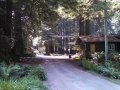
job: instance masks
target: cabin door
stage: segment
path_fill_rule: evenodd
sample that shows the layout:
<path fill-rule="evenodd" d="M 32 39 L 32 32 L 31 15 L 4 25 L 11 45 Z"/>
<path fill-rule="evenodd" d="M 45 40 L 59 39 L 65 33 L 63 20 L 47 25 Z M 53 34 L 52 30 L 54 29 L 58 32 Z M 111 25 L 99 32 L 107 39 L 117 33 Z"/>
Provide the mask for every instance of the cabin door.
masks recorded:
<path fill-rule="evenodd" d="M 90 44 L 90 52 L 93 53 L 95 52 L 95 44 Z"/>

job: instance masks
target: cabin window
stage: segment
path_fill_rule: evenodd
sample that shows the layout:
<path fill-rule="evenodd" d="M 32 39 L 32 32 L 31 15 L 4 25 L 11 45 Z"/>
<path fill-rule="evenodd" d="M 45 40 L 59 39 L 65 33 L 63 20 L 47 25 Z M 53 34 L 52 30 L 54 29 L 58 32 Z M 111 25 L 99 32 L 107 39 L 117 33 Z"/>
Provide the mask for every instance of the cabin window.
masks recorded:
<path fill-rule="evenodd" d="M 110 51 L 114 51 L 115 49 L 115 44 L 109 44 L 109 49 Z"/>

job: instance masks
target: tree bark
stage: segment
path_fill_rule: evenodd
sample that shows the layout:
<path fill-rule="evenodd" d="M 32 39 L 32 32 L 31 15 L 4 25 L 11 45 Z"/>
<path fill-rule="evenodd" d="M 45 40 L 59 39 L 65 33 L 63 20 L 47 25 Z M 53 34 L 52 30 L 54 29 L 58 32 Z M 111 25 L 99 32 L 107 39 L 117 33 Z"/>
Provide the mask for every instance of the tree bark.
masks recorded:
<path fill-rule="evenodd" d="M 4 34 L 7 36 L 11 36 L 11 24 L 12 20 L 11 22 L 12 16 L 12 1 L 11 0 L 7 0 L 6 3 L 6 13 L 7 11 L 6 16 L 6 28 Z"/>
<path fill-rule="evenodd" d="M 79 19 L 79 36 L 85 35 L 84 28 L 84 19 L 85 18 L 81 17 Z"/>
<path fill-rule="evenodd" d="M 1 44 L 0 51 L 0 60 L 4 60 L 8 65 L 10 63 L 10 59 L 11 59 L 10 55 L 10 51 L 11 47 L 9 43 L 8 39 L 11 39 L 8 37 L 11 37 L 11 25 L 12 11 L 12 1 L 8 0 L 4 1 L 0 1 L 1 8 L 5 11 L 4 14 L 3 12 L 0 13 L 3 13 L 3 14 L 1 15 L 3 15 L 1 19 L 0 24 L 1 27 L 0 28 L 2 27 L 4 33 L 0 33 L 0 34 L 4 36 L 2 37 L 0 37 L 0 38 L 2 41 L 0 43 Z M 1 26 L 1 21 L 3 23 Z"/>
<path fill-rule="evenodd" d="M 15 28 L 14 26 L 15 34 L 15 38 L 14 49 L 14 53 L 17 54 L 23 54 L 24 52 L 24 45 L 23 36 L 22 29 L 21 20 L 21 16 L 20 9 L 19 11 L 15 11 Z"/>
<path fill-rule="evenodd" d="M 85 32 L 86 30 L 86 35 L 89 35 L 90 34 L 89 27 L 89 19 L 85 21 L 86 23 L 85 28 L 86 26 Z"/>

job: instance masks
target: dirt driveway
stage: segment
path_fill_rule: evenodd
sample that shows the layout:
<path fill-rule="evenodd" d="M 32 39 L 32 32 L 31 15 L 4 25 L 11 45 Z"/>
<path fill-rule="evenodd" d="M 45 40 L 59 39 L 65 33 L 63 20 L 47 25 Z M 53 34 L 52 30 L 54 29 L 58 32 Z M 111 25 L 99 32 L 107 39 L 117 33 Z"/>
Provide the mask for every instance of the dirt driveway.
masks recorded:
<path fill-rule="evenodd" d="M 36 65 L 41 66 L 42 66 L 44 70 L 45 69 L 47 76 L 47 81 L 42 82 L 51 90 L 120 90 L 120 85 L 116 84 L 104 79 L 92 74 L 87 72 L 87 71 L 80 69 L 80 67 L 78 67 L 78 61 L 71 60 L 55 59 L 52 60 L 51 58 L 50 60 L 47 58 L 43 58 L 43 60 L 39 62 L 40 59 L 39 58 L 35 61 L 37 61 Z"/>

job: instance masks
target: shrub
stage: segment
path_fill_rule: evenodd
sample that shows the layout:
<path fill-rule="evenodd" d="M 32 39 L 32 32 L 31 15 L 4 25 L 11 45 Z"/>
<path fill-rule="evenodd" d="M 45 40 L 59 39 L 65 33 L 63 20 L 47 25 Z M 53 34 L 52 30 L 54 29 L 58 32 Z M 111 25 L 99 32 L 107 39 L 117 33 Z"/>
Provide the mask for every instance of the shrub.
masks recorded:
<path fill-rule="evenodd" d="M 25 75 L 29 75 L 28 74 L 30 71 L 30 69 L 31 71 L 33 67 L 28 64 L 26 64 L 22 66 L 23 71 L 24 69 Z"/>
<path fill-rule="evenodd" d="M 94 70 L 96 68 L 96 64 L 94 64 L 94 63 L 87 60 L 83 58 L 84 59 L 80 60 L 80 65 L 86 69 L 89 70 Z"/>
<path fill-rule="evenodd" d="M 0 78 L 5 79 L 9 78 L 8 77 L 8 75 L 6 71 L 7 67 L 7 64 L 5 62 L 1 62 L 0 65 Z"/>
<path fill-rule="evenodd" d="M 113 61 L 119 61 L 120 63 L 120 54 L 118 52 L 114 51 L 110 51 L 108 55 L 108 58 Z"/>
<path fill-rule="evenodd" d="M 104 66 L 102 65 L 98 65 L 95 70 L 99 73 L 102 73 L 104 68 Z"/>
<path fill-rule="evenodd" d="M 120 70 L 120 62 L 116 61 L 113 61 L 114 67 Z"/>
<path fill-rule="evenodd" d="M 1 62 L 0 65 L 0 67 L 7 67 L 7 64 L 5 62 Z"/>
<path fill-rule="evenodd" d="M 40 68 L 32 67 L 30 65 L 26 65 L 20 66 L 16 64 L 17 65 L 13 65 L 7 66 L 6 63 L 1 63 L 0 66 L 0 90 L 46 90 L 45 86 L 43 86 L 43 84 L 39 81 L 42 80 L 46 80 L 46 76 L 44 70 Z"/>
<path fill-rule="evenodd" d="M 119 81 L 120 79 L 120 72 L 118 72 L 118 75 L 117 73 L 118 76 Z"/>
<path fill-rule="evenodd" d="M 10 66 L 7 66 L 7 71 L 6 69 L 7 73 L 9 73 L 14 70 L 20 70 L 22 68 L 17 64 L 13 65 L 12 63 Z"/>
<path fill-rule="evenodd" d="M 40 80 L 46 80 L 46 74 L 42 68 L 36 67 L 38 68 L 32 68 L 34 69 L 30 70 L 29 75 L 38 77 Z"/>
<path fill-rule="evenodd" d="M 0 68 L 0 80 L 2 78 L 3 79 L 7 79 L 8 77 L 9 76 L 5 73 L 5 69 L 1 67 Z"/>
<path fill-rule="evenodd" d="M 36 55 L 36 53 L 32 52 L 27 52 L 21 56 L 26 57 L 35 57 Z"/>
<path fill-rule="evenodd" d="M 94 52 L 96 53 L 92 54 L 91 55 L 94 60 L 97 60 L 97 62 L 103 62 L 105 59 L 104 53 L 102 52 Z"/>
<path fill-rule="evenodd" d="M 117 67 L 116 69 L 116 64 L 112 61 L 106 61 L 104 64 L 104 68 L 107 68 L 109 72 L 108 73 L 110 77 L 114 78 L 118 78 L 118 73 L 119 71 Z"/>
<path fill-rule="evenodd" d="M 0 67 L 0 76 L 8 79 L 12 77 L 12 78 L 16 79 L 22 77 L 26 75 L 29 75 L 37 77 L 41 80 L 46 80 L 46 75 L 43 69 L 39 67 L 33 67 L 27 64 L 28 65 L 24 65 L 21 67 L 18 65 L 17 64 L 8 66 L 6 65 L 4 64 L 6 63 L 2 63 L 2 67 Z"/>
<path fill-rule="evenodd" d="M 11 78 L 10 80 L 6 80 L 0 79 L 0 90 L 47 90 L 47 88 L 41 83 L 37 77 L 34 77 L 34 78 L 30 76 L 27 76 L 19 79 L 15 79 Z"/>
<path fill-rule="evenodd" d="M 87 59 L 83 59 L 81 60 L 80 61 L 80 65 L 86 69 L 89 70 L 94 70 L 99 73 L 105 76 L 117 79 L 120 79 L 120 69 L 118 68 L 116 68 L 116 63 L 115 63 L 112 61 L 105 61 L 104 63 L 100 63 L 96 64 L 94 62 L 86 60 Z M 119 64 L 118 63 L 118 65 L 119 65 Z"/>
<path fill-rule="evenodd" d="M 46 80 L 46 74 L 42 68 L 40 67 L 33 67 L 27 64 L 25 65 L 23 65 L 22 69 L 24 70 L 25 74 L 25 75 L 29 75 L 37 77 L 41 80 Z"/>
<path fill-rule="evenodd" d="M 81 53 L 76 53 L 73 57 L 73 59 L 79 60 L 81 57 Z"/>
<path fill-rule="evenodd" d="M 115 79 L 119 78 L 119 71 L 120 73 L 119 69 L 115 68 L 114 66 L 115 66 L 113 62 L 111 61 L 107 61 L 103 63 L 98 65 L 98 67 L 96 69 L 97 72 L 103 74 L 105 76 L 106 76 L 113 78 L 117 78 Z"/>

